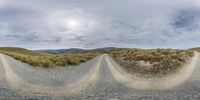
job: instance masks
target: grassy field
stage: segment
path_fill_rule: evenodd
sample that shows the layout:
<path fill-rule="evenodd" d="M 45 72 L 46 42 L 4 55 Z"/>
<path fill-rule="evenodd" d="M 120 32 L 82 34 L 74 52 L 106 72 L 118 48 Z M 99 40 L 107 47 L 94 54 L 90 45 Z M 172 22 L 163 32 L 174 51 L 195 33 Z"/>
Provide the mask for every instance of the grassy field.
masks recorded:
<path fill-rule="evenodd" d="M 85 52 L 75 53 L 57 54 L 41 52 L 37 52 L 21 48 L 1 47 L 3 48 L 0 48 L 0 53 L 1 53 L 14 57 L 16 59 L 29 64 L 35 66 L 41 67 L 45 67 L 50 68 L 48 67 L 64 66 L 73 65 L 77 65 L 84 62 L 88 61 L 88 60 L 93 58 L 97 56 L 99 54 L 95 52 Z"/>
<path fill-rule="evenodd" d="M 176 71 L 176 69 L 180 68 L 186 61 L 194 55 L 193 52 L 194 50 L 197 51 L 197 49 L 180 50 L 172 49 L 127 49 L 117 48 L 109 50 L 89 50 L 81 52 L 73 53 L 66 53 L 58 54 L 43 52 L 38 52 L 25 49 L 21 48 L 6 47 L 2 47 L 1 49 L 0 47 L 0 52 L 13 57 L 16 59 L 34 66 L 41 67 L 48 67 L 46 68 L 60 66 L 77 65 L 81 63 L 85 62 L 101 54 L 109 54 L 112 58 L 129 72 L 131 73 L 144 75 L 149 76 L 147 75 L 152 75 L 157 76 L 164 75 L 173 71 Z"/>
<path fill-rule="evenodd" d="M 196 47 L 198 48 L 192 48 L 188 49 L 188 50 L 200 52 L 200 47 Z"/>

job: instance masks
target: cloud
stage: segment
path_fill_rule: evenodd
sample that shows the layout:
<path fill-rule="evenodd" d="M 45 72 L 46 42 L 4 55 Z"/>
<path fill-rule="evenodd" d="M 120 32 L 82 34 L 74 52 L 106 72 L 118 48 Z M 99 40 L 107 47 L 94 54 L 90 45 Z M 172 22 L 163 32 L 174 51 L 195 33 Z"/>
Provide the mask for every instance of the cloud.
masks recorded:
<path fill-rule="evenodd" d="M 52 48 L 70 48 L 74 47 L 87 48 L 93 48 L 111 46 L 141 48 L 187 48 L 196 46 L 200 46 L 200 39 L 197 38 L 200 36 L 199 24 L 200 26 L 200 14 L 199 10 L 200 2 L 197 0 L 147 0 L 106 0 L 96 1 L 86 0 L 82 1 L 78 0 L 30 0 L 16 0 L 17 4 L 10 0 L 3 0 L 2 5 L 0 2 L 0 46 L 19 46 L 33 49 Z M 66 24 L 67 20 L 76 20 L 80 22 L 80 26 L 74 29 L 70 29 Z"/>

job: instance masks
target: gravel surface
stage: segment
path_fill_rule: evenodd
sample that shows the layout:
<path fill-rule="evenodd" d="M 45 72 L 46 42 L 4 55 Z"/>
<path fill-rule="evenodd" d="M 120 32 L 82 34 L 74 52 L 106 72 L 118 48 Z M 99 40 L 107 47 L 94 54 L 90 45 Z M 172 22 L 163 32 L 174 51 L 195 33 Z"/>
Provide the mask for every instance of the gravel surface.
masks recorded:
<path fill-rule="evenodd" d="M 162 90 L 156 89 L 148 90 L 136 88 L 131 88 L 127 86 L 123 83 L 116 79 L 116 78 L 110 69 L 110 65 L 108 63 L 109 58 L 105 55 L 96 57 L 96 58 L 78 66 L 61 67 L 50 69 L 34 68 L 26 64 L 24 64 L 11 58 L 12 57 L 4 56 L 4 57 L 9 63 L 11 69 L 17 76 L 21 81 L 37 86 L 44 85 L 50 87 L 62 86 L 71 84 L 83 79 L 83 77 L 92 71 L 93 71 L 97 74 L 92 73 L 92 75 L 97 75 L 95 79 L 94 84 L 76 93 L 69 95 L 58 95 L 60 96 L 50 94 L 48 95 L 43 95 L 39 94 L 37 95 L 25 92 L 14 87 L 9 82 L 6 78 L 5 70 L 5 66 L 2 62 L 2 59 L 0 59 L 0 100 L 71 100 L 69 99 L 78 100 L 200 100 L 200 62 L 199 58 L 194 70 L 190 77 L 185 81 L 177 86 L 169 89 L 160 89 Z M 98 61 L 101 67 L 98 68 Z M 98 70 L 94 71 L 96 67 Z M 116 67 L 113 63 L 112 65 Z M 190 65 L 189 67 L 193 68 Z M 198 53 L 198 57 L 200 57 L 199 55 Z M 101 59 L 102 56 L 102 61 Z"/>
<path fill-rule="evenodd" d="M 130 88 L 133 88 L 147 90 L 160 90 L 172 88 L 178 86 L 186 81 L 193 73 L 197 64 L 199 57 L 199 56 L 196 52 L 195 56 L 190 59 L 187 63 L 174 73 L 170 74 L 171 75 L 164 76 L 157 78 L 159 77 L 152 77 L 146 78 L 138 77 L 137 75 L 131 74 L 127 72 L 125 72 L 122 68 L 124 67 L 122 67 L 117 64 L 108 56 L 106 57 L 107 63 L 109 68 L 116 80 Z"/>

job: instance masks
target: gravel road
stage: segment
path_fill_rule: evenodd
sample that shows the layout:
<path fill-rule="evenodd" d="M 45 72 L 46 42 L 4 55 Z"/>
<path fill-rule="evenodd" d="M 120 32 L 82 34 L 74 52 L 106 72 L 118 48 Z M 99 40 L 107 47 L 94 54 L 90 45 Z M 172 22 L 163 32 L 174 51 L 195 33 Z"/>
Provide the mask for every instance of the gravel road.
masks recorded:
<path fill-rule="evenodd" d="M 16 60 L 8 56 L 1 54 L 0 57 L 0 100 L 72 100 L 70 99 L 77 100 L 200 100 L 200 54 L 195 52 L 195 57 L 192 58 L 190 62 L 184 66 L 178 72 L 166 77 L 159 79 L 143 79 L 129 75 L 121 69 L 119 65 L 114 62 L 110 57 L 106 55 L 102 55 L 95 58 L 85 63 L 81 64 L 77 66 L 59 67 L 49 69 L 33 67 Z"/>

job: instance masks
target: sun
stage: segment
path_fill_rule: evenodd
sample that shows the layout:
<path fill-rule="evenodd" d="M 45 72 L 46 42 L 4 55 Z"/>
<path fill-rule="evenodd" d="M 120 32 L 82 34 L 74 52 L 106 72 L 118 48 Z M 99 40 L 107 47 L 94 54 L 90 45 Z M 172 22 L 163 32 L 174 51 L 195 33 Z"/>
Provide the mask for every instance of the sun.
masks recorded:
<path fill-rule="evenodd" d="M 72 29 L 76 29 L 80 26 L 80 22 L 78 20 L 70 19 L 65 21 L 67 28 Z"/>

